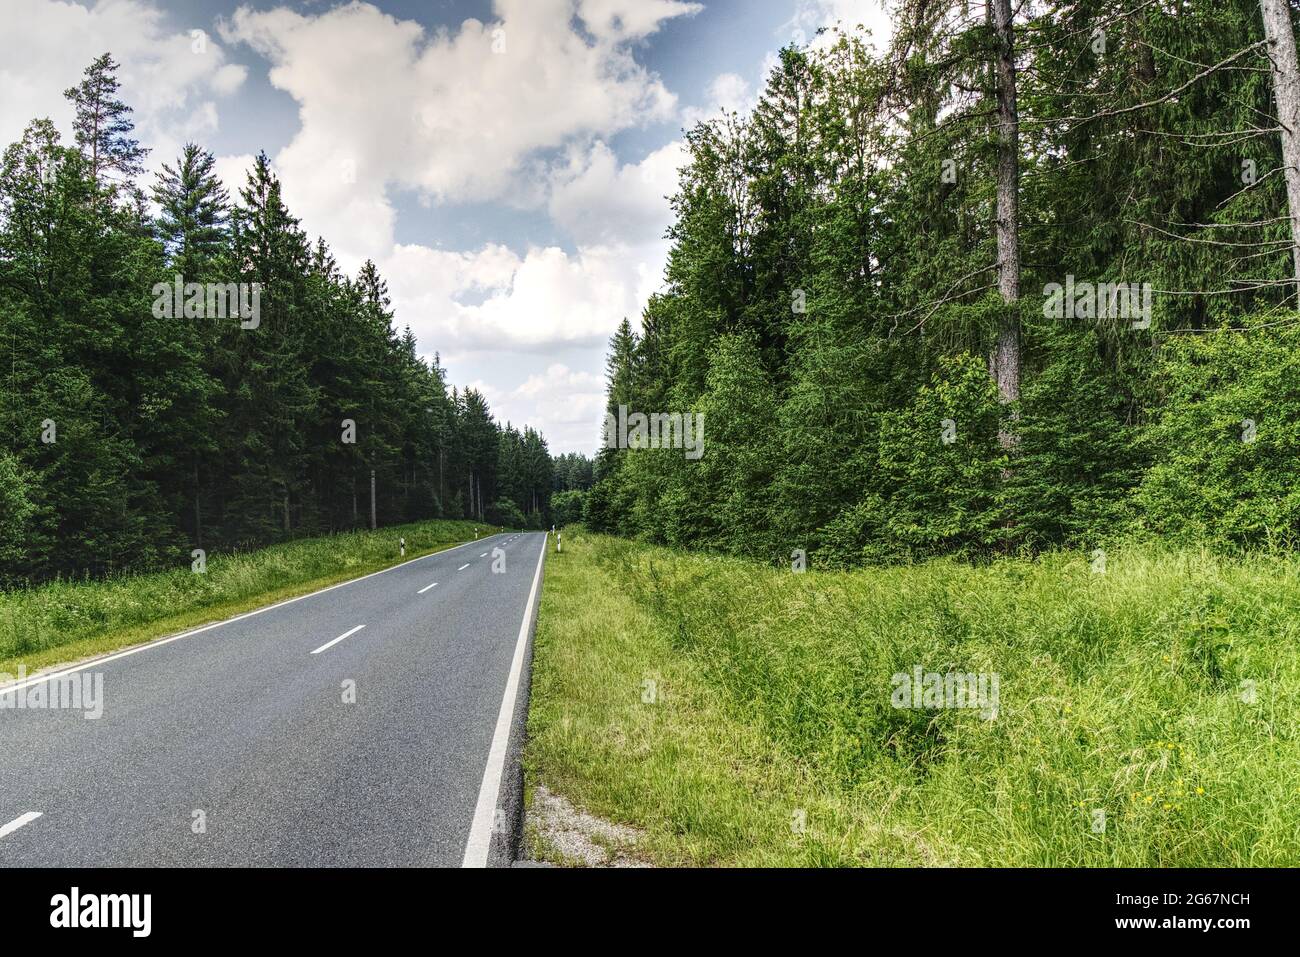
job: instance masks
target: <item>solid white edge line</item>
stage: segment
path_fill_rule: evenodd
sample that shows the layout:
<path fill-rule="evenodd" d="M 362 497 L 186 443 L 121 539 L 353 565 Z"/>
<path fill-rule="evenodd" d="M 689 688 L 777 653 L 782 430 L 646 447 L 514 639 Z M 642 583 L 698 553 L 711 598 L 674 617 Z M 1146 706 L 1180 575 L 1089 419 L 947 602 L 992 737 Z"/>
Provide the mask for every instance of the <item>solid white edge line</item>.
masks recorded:
<path fill-rule="evenodd" d="M 487 867 L 496 807 L 499 795 L 531 619 L 536 601 L 547 544 L 544 537 L 530 593 L 526 604 L 508 679 L 506 685 L 465 851 L 462 867 Z"/>
<path fill-rule="evenodd" d="M 361 630 L 366 626 L 363 624 L 353 628 L 336 638 L 319 647 L 311 652 L 312 655 L 318 654 L 326 650 Z"/>
<path fill-rule="evenodd" d="M 79 665 L 26 679 L 21 682 L 0 686 L 0 695 L 23 690 L 36 684 L 58 678 L 158 647 L 254 616 L 395 570 L 409 564 L 449 553 L 477 542 L 465 542 L 458 545 L 409 560 L 390 567 L 267 606 L 175 635 L 161 638 L 107 656 L 94 658 Z"/>
<path fill-rule="evenodd" d="M 437 585 L 439 583 L 435 582 L 420 590 L 416 593 L 421 595 L 428 591 Z"/>
<path fill-rule="evenodd" d="M 43 812 L 28 811 L 19 816 L 19 817 L 0 827 L 0 838 L 3 838 L 29 823 L 43 816 Z"/>

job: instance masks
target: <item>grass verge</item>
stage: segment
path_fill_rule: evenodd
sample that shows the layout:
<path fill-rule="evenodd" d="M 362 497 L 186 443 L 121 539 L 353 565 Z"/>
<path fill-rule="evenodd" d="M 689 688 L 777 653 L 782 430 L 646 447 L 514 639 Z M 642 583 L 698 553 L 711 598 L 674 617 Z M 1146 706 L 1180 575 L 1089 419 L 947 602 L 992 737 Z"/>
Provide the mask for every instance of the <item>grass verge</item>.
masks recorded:
<path fill-rule="evenodd" d="M 539 782 L 602 819 L 639 828 L 638 855 L 660 865 L 1260 866 L 1300 864 L 1300 738 L 1295 717 L 1300 700 L 1300 560 L 1280 557 L 1220 558 L 1206 552 L 1135 547 L 1108 555 L 1104 575 L 1084 555 L 1065 553 L 979 568 L 943 561 L 901 568 L 794 574 L 742 561 L 663 549 L 574 531 L 548 560 L 537 633 L 525 768 L 530 792 Z M 970 709 L 911 710 L 891 706 L 892 677 L 920 665 L 925 671 L 997 673 L 1000 705 L 993 721 Z"/>
<path fill-rule="evenodd" d="M 123 576 L 97 581 L 56 582 L 29 589 L 0 592 L 0 673 L 15 675 L 21 666 L 28 672 L 117 650 L 213 622 L 364 575 L 472 539 L 476 527 L 481 535 L 493 533 L 479 522 L 429 521 L 374 531 L 353 532 L 296 541 L 236 555 L 210 554 L 204 575 L 184 570 Z M 406 538 L 407 558 L 399 557 L 399 540 Z"/>

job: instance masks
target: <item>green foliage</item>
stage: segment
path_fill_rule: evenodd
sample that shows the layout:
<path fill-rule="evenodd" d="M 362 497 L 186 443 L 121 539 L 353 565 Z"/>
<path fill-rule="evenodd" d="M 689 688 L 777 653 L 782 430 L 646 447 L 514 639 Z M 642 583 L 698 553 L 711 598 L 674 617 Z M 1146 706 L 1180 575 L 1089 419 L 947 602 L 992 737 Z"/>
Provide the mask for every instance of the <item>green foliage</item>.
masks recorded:
<path fill-rule="evenodd" d="M 1178 8 L 1096 0 L 1018 9 L 1012 35 L 1018 70 L 1018 298 L 1008 302 L 997 241 L 997 51 L 986 22 L 959 5 L 903 0 L 896 12 L 892 49 L 879 55 L 854 30 L 780 53 L 753 110 L 700 124 L 686 134 L 689 159 L 680 176 L 665 289 L 647 304 L 639 331 L 625 322 L 609 345 L 609 404 L 643 412 L 705 410 L 708 429 L 701 461 L 632 449 L 602 451 L 586 510 L 590 528 L 783 563 L 799 548 L 826 565 L 912 561 L 943 554 L 974 560 L 1064 546 L 1093 547 L 1139 530 L 1246 545 L 1294 541 L 1298 504 L 1286 450 L 1296 448 L 1291 361 L 1251 316 L 1294 324 L 1294 279 L 1279 138 L 1259 123 L 1275 109 L 1257 6 L 1252 0 L 1195 0 Z M 1126 314 L 1104 312 L 1095 300 L 1046 319 L 1049 288 L 1095 290 L 1113 284 L 1133 293 Z M 987 385 L 999 328 L 1018 328 L 1018 391 L 1002 405 Z M 1232 440 L 1247 417 L 1259 423 L 1254 445 Z M 938 439 L 944 419 L 954 422 L 955 442 Z"/>
<path fill-rule="evenodd" d="M 905 410 L 882 413 L 873 496 L 866 503 L 867 526 L 875 531 L 864 547 L 873 558 L 915 560 L 947 553 L 973 557 L 995 546 L 1002 518 L 999 503 L 1001 475 L 1008 462 L 997 446 L 1001 409 L 983 361 L 971 355 L 942 360 L 931 384 L 923 387 Z"/>
<path fill-rule="evenodd" d="M 1293 546 L 1300 537 L 1300 464 L 1295 453 L 1300 446 L 1300 331 L 1293 325 L 1276 329 L 1260 327 L 1247 332 L 1222 331 L 1170 341 L 1162 352 L 1160 374 L 1169 394 L 1164 412 L 1149 436 L 1157 460 L 1144 479 L 1137 497 L 1145 527 L 1180 540 L 1203 539 L 1234 545 Z"/>
<path fill-rule="evenodd" d="M 508 499 L 501 499 L 488 508 L 485 513 L 487 521 L 493 525 L 519 529 L 531 527 L 536 527 L 535 523 L 530 523 L 514 502 Z"/>
<path fill-rule="evenodd" d="M 597 815 L 641 828 L 636 850 L 654 863 L 703 866 L 1287 866 L 1300 856 L 1293 806 L 1300 765 L 1300 730 L 1288 717 L 1300 702 L 1295 606 L 1300 600 L 1300 562 L 1289 556 L 1216 557 L 1202 550 L 1149 545 L 1111 549 L 1105 575 L 1096 574 L 1085 555 L 1060 552 L 975 566 L 944 559 L 914 565 L 832 573 L 813 564 L 807 574 L 577 532 L 549 559 L 537 634 L 526 767 L 531 776 Z M 998 714 L 991 721 L 979 708 L 894 708 L 893 675 L 932 671 L 998 675 Z M 656 682 L 657 702 L 650 707 L 635 692 L 648 677 Z M 803 832 L 791 838 L 791 813 L 804 810 Z M 1105 812 L 1105 831 L 1093 830 L 1098 810 Z"/>
<path fill-rule="evenodd" d="M 1013 511 L 1009 533 L 1014 542 L 1034 550 L 1060 545 L 1082 546 L 1112 538 L 1129 528 L 1133 519 L 1131 497 L 1149 461 L 1141 426 L 1134 421 L 1138 404 L 1128 390 L 1128 378 L 1107 363 L 1105 339 L 1096 329 L 1051 327 L 1036 329 L 1041 342 L 1042 366 L 1023 391 L 1020 415 L 1015 427 L 1018 440 L 1014 467 L 1004 495 Z"/>
<path fill-rule="evenodd" d="M 213 156 L 192 143 L 159 174 L 151 192 L 161 212 L 156 222 L 147 218 L 137 178 L 145 152 L 132 137 L 131 109 L 117 97 L 116 63 L 106 54 L 90 65 L 81 84 L 66 93 L 75 108 L 75 146 L 65 146 L 49 120 L 34 121 L 0 160 L 0 431 L 7 445 L 1 450 L 0 581 L 6 584 L 188 565 L 191 549 L 251 548 L 271 542 L 369 526 L 372 474 L 377 523 L 388 525 L 435 517 L 486 520 L 489 502 L 507 504 L 534 526 L 547 525 L 554 482 L 546 441 L 533 429 L 500 428 L 480 393 L 449 389 L 444 368 L 421 357 L 411 331 L 397 332 L 386 283 L 370 261 L 353 278 L 340 273 L 323 239 L 312 244 L 283 200 L 281 184 L 261 153 L 233 203 L 216 177 Z M 240 317 L 201 317 L 154 307 L 158 289 L 170 290 L 179 274 L 183 283 L 257 284 L 259 321 L 241 329 Z"/>
<path fill-rule="evenodd" d="M 553 494 L 551 502 L 554 524 L 561 528 L 570 524 L 578 524 L 582 522 L 588 493 L 578 490 L 569 490 Z"/>

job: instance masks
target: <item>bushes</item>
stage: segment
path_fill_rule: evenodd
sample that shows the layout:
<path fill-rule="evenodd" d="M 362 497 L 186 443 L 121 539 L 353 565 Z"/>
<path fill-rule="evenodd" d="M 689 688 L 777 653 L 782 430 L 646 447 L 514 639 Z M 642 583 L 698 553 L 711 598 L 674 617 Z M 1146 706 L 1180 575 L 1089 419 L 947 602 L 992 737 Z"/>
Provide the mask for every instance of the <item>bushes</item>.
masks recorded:
<path fill-rule="evenodd" d="M 576 524 L 582 522 L 586 498 L 586 493 L 580 490 L 568 490 L 552 494 L 551 502 L 552 513 L 556 527 L 563 527 L 569 524 Z"/>
<path fill-rule="evenodd" d="M 30 499 L 31 483 L 26 471 L 15 457 L 0 449 L 0 585 L 8 584 L 18 580 L 31 530 L 31 522 L 35 509 Z"/>
<path fill-rule="evenodd" d="M 1300 534 L 1300 332 L 1293 328 L 1259 330 L 1223 331 L 1173 340 L 1166 345 L 1160 372 L 1167 392 L 1164 413 L 1149 435 L 1155 458 L 1137 496 L 1144 528 L 1182 540 L 1204 540 L 1233 545 L 1293 545 Z"/>
<path fill-rule="evenodd" d="M 1044 367 L 1026 383 L 1015 428 L 1018 439 L 1014 466 L 1006 492 L 1015 543 L 1035 551 L 1059 545 L 1080 546 L 1111 538 L 1126 529 L 1132 521 L 1132 495 L 1148 462 L 1148 450 L 1142 441 L 1142 427 L 1134 421 L 1128 380 L 1102 358 L 1107 344 L 1094 328 L 1040 329 Z"/>
<path fill-rule="evenodd" d="M 921 389 L 907 409 L 881 414 L 877 472 L 874 491 L 865 504 L 866 526 L 872 532 L 863 549 L 870 558 L 915 560 L 944 553 L 970 556 L 990 550 L 996 544 L 1001 516 L 998 499 L 1002 473 L 1007 463 L 997 441 L 1002 410 L 983 361 L 969 355 L 943 360 L 931 383 Z"/>
<path fill-rule="evenodd" d="M 489 524 L 518 529 L 529 527 L 529 522 L 515 503 L 508 499 L 500 499 L 486 510 L 486 517 Z M 535 521 L 533 527 L 536 527 Z"/>

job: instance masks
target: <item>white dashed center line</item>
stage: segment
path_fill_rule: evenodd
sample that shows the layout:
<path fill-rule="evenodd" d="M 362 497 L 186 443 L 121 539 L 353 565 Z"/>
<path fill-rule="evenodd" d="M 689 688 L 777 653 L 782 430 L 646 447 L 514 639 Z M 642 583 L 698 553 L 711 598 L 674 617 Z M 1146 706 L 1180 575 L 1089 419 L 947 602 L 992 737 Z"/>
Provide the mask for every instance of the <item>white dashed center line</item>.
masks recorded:
<path fill-rule="evenodd" d="M 350 636 L 363 629 L 366 625 L 359 625 L 316 649 L 311 652 L 313 655 L 321 653 Z"/>
<path fill-rule="evenodd" d="M 29 823 L 43 816 L 43 812 L 28 811 L 10 822 L 0 827 L 0 839 L 5 837 Z"/>
<path fill-rule="evenodd" d="M 419 590 L 418 594 L 423 594 L 431 589 L 439 583 L 435 582 Z"/>
<path fill-rule="evenodd" d="M 469 567 L 469 563 L 466 564 L 461 566 L 457 570 L 457 571 L 464 570 L 464 569 Z"/>

